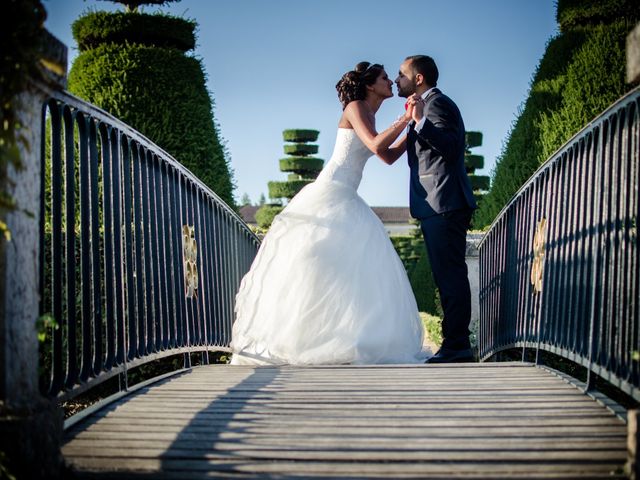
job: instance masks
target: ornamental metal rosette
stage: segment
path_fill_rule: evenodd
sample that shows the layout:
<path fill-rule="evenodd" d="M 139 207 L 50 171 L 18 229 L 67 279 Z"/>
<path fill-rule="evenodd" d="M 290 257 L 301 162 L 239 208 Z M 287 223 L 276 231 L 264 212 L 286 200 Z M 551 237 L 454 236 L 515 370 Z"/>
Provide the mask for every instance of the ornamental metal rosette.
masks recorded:
<path fill-rule="evenodd" d="M 197 298 L 198 280 L 197 255 L 197 244 L 195 238 L 195 230 L 193 225 L 183 225 L 182 229 L 183 233 L 183 260 L 184 268 L 185 290 L 185 296 L 188 298 Z"/>
<path fill-rule="evenodd" d="M 546 235 L 546 226 L 547 222 L 546 218 L 542 218 L 538 223 L 536 229 L 533 242 L 533 252 L 534 256 L 532 262 L 530 279 L 535 293 L 540 293 L 542 289 L 544 267 L 544 263 L 546 252 L 546 243 L 545 239 Z"/>

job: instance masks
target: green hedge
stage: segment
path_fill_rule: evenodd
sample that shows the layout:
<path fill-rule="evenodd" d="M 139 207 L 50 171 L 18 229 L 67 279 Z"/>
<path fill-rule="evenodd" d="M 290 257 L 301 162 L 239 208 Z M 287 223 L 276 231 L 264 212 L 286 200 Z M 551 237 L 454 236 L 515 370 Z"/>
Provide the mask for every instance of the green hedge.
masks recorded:
<path fill-rule="evenodd" d="M 264 228 L 269 228 L 275 216 L 281 212 L 285 207 L 278 205 L 264 205 L 257 210 L 255 215 L 256 221 L 259 227 Z"/>
<path fill-rule="evenodd" d="M 72 26 L 73 35 L 81 52 L 107 43 L 122 44 L 134 43 L 167 48 L 174 48 L 185 52 L 195 48 L 195 34 L 196 22 L 168 15 L 154 14 L 94 11 L 90 12 L 76 20 Z"/>
<path fill-rule="evenodd" d="M 422 312 L 427 312 L 433 315 L 441 315 L 438 306 L 436 289 L 427 255 L 426 248 L 418 228 L 412 235 L 396 235 L 389 237 L 406 269 L 418 305 L 418 309 Z"/>
<path fill-rule="evenodd" d="M 483 136 L 482 132 L 474 131 L 466 131 L 465 134 L 465 141 L 467 149 L 477 147 L 482 145 Z"/>
<path fill-rule="evenodd" d="M 282 182 L 274 181 L 268 182 L 268 189 L 270 198 L 285 198 L 290 199 L 294 197 L 302 188 L 314 180 L 295 180 L 291 181 Z"/>
<path fill-rule="evenodd" d="M 623 18 L 632 19 L 638 19 L 638 13 L 640 10 L 640 5 L 637 0 L 558 0 L 556 19 L 559 24 L 562 32 L 567 31 L 581 26 L 594 25 L 605 23 L 613 23 Z"/>
<path fill-rule="evenodd" d="M 427 253 L 424 247 L 419 259 L 410 273 L 409 278 L 417 303 L 419 311 L 428 313 L 432 315 L 441 316 L 439 309 L 436 292 L 436 287 Z"/>
<path fill-rule="evenodd" d="M 314 157 L 291 157 L 283 158 L 279 160 L 280 170 L 284 172 L 307 173 L 318 172 L 322 170 L 324 163 L 322 159 Z"/>
<path fill-rule="evenodd" d="M 303 156 L 310 155 L 318 153 L 318 145 L 314 144 L 297 143 L 293 144 L 284 144 L 284 153 L 290 155 L 299 156 Z"/>
<path fill-rule="evenodd" d="M 230 205 L 234 205 L 232 176 L 213 116 L 212 100 L 206 87 L 204 71 L 200 60 L 186 55 L 179 50 L 134 44 L 123 45 L 105 44 L 78 54 L 70 71 L 68 81 L 69 90 L 76 95 L 102 108 L 142 133 L 176 158 Z"/>
<path fill-rule="evenodd" d="M 590 121 L 631 88 L 624 83 L 626 36 L 638 18 L 638 11 L 633 18 L 621 19 L 611 24 L 577 28 L 563 33 L 551 40 L 534 76 L 529 95 L 497 161 L 492 174 L 491 188 L 483 199 L 474 217 L 474 228 L 488 226 L 516 192 L 544 161 Z"/>
<path fill-rule="evenodd" d="M 284 141 L 301 143 L 306 142 L 315 142 L 317 139 L 320 131 L 308 129 L 289 129 L 283 131 L 283 137 Z"/>

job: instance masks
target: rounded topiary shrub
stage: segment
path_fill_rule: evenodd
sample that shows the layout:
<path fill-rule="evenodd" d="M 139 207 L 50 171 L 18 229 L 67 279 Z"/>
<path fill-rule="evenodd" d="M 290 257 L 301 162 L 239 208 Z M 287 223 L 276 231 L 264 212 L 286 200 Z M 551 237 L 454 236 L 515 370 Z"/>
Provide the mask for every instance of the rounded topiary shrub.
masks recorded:
<path fill-rule="evenodd" d="M 294 172 L 298 173 L 309 172 L 318 172 L 322 169 L 324 162 L 322 159 L 313 157 L 292 157 L 281 158 L 279 162 L 281 172 Z"/>
<path fill-rule="evenodd" d="M 268 189 L 270 198 L 292 198 L 305 186 L 314 180 L 295 180 L 283 182 L 279 182 L 275 181 L 268 182 Z"/>
<path fill-rule="evenodd" d="M 134 13 L 96 11 L 90 12 L 76 20 L 72 26 L 73 35 L 81 51 L 90 49 L 106 43 L 122 44 L 134 43 L 169 48 L 174 48 L 185 52 L 195 48 L 196 41 L 194 31 L 196 26 L 195 22 L 181 18 L 166 15 Z"/>
<path fill-rule="evenodd" d="M 233 206 L 233 184 L 225 153 L 213 116 L 213 103 L 206 86 L 204 71 L 200 60 L 187 55 L 180 49 L 154 45 L 107 40 L 103 43 L 84 45 L 70 70 L 68 81 L 69 90 L 76 95 L 100 107 L 133 127 L 176 158 L 227 203 Z M 162 15 L 146 15 L 150 28 L 155 20 L 161 28 L 167 25 L 167 17 Z M 105 23 L 108 17 L 142 16 L 136 13 L 101 13 L 105 14 Z M 85 32 L 84 28 L 74 26 L 74 30 Z M 177 19 L 176 24 L 183 24 L 182 19 Z M 82 16 L 76 23 L 83 24 Z"/>
<path fill-rule="evenodd" d="M 465 141 L 467 149 L 477 147 L 482 145 L 483 136 L 482 132 L 476 131 L 466 131 L 465 134 Z"/>
<path fill-rule="evenodd" d="M 283 131 L 283 137 L 284 141 L 293 142 L 313 142 L 317 140 L 320 131 L 308 129 L 289 129 Z"/>
<path fill-rule="evenodd" d="M 316 144 L 294 143 L 296 144 L 284 144 L 284 153 L 289 155 L 300 156 L 312 155 L 318 153 L 318 145 Z"/>
<path fill-rule="evenodd" d="M 465 154 L 465 167 L 467 170 L 467 172 L 483 168 L 484 164 L 484 156 L 480 155 L 470 154 Z"/>

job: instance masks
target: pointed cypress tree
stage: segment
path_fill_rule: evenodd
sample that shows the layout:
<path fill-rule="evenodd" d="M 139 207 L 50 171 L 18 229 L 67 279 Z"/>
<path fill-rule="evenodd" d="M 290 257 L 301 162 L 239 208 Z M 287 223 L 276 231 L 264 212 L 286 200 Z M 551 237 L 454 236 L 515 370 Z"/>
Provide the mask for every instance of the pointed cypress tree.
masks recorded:
<path fill-rule="evenodd" d="M 71 69 L 68 80 L 69 90 L 76 95 L 104 109 L 139 131 L 172 155 L 229 204 L 233 206 L 233 183 L 225 152 L 213 115 L 213 101 L 206 87 L 206 78 L 201 61 L 188 53 L 195 47 L 195 22 L 167 15 L 139 13 L 137 7 L 142 4 L 161 4 L 167 1 L 155 0 L 148 1 L 120 0 L 128 9 L 124 12 L 95 11 L 86 13 L 74 22 L 72 29 L 80 51 Z"/>

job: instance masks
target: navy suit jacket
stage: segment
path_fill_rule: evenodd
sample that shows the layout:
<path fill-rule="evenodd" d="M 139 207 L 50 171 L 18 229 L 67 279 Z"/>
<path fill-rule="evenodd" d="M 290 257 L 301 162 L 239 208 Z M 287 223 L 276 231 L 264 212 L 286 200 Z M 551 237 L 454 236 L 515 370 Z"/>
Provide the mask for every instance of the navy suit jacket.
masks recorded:
<path fill-rule="evenodd" d="M 420 219 L 454 210 L 477 208 L 464 163 L 465 143 L 465 127 L 459 110 L 453 101 L 435 87 L 425 98 L 425 121 L 420 131 L 416 132 L 412 123 L 409 129 L 407 143 L 407 153 L 410 170 L 410 209 L 412 217 Z"/>

